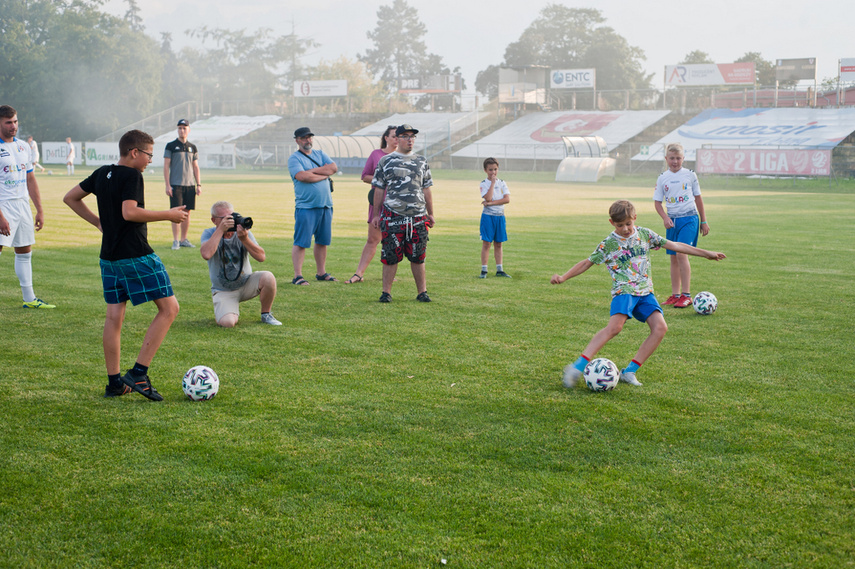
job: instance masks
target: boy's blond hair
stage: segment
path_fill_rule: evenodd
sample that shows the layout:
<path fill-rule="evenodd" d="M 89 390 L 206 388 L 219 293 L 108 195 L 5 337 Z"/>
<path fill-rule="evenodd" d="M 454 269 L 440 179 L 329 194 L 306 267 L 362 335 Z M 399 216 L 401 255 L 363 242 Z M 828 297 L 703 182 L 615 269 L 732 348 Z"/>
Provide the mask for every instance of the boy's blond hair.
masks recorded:
<path fill-rule="evenodd" d="M 682 156 L 685 156 L 684 148 L 682 144 L 678 142 L 674 142 L 672 143 L 668 143 L 665 148 L 665 155 L 666 155 L 672 152 L 675 152 Z"/>
<path fill-rule="evenodd" d="M 634 205 L 628 200 L 618 200 L 611 205 L 609 209 L 609 215 L 611 220 L 616 223 L 624 221 L 628 219 L 636 219 L 636 210 Z"/>

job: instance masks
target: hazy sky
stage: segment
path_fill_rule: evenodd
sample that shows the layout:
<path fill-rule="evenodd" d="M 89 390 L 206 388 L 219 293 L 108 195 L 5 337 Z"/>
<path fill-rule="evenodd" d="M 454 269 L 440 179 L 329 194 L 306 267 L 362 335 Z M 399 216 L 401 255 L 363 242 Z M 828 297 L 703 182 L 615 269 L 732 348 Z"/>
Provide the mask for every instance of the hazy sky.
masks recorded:
<path fill-rule="evenodd" d="M 474 80 L 478 71 L 503 61 L 505 50 L 538 15 L 541 9 L 552 2 L 575 8 L 595 7 L 603 13 L 607 24 L 634 46 L 642 48 L 647 58 L 644 66 L 648 73 L 655 73 L 653 85 L 661 86 L 665 65 L 678 63 L 690 50 L 706 51 L 716 63 L 728 63 L 750 51 L 760 52 L 765 59 L 817 57 L 819 78 L 836 77 L 838 58 L 855 57 L 855 44 L 852 40 L 851 24 L 855 11 L 853 0 L 829 0 L 819 3 L 789 0 L 687 0 L 677 3 L 659 3 L 625 0 L 603 0 L 580 2 L 537 0 L 432 0 L 428 2 L 409 1 L 426 25 L 426 43 L 429 51 L 440 55 L 450 68 L 460 67 L 470 89 L 474 91 Z M 344 56 L 353 59 L 372 45 L 365 34 L 376 26 L 378 7 L 392 4 L 392 0 L 314 0 L 302 2 L 275 0 L 138 0 L 147 33 L 159 39 L 160 32 L 171 31 L 177 48 L 190 43 L 183 31 L 198 27 L 256 30 L 266 26 L 281 36 L 294 30 L 299 37 L 311 38 L 322 44 L 303 60 L 307 65 Z M 108 0 L 104 10 L 121 16 L 127 9 L 125 0 Z"/>

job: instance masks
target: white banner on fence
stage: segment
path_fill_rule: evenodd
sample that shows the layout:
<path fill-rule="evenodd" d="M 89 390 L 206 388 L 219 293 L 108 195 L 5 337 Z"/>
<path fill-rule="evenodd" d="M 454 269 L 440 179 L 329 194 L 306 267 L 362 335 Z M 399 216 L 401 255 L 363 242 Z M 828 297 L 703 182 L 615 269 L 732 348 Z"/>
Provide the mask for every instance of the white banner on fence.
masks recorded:
<path fill-rule="evenodd" d="M 117 163 L 120 157 L 118 143 L 114 142 L 87 142 L 85 145 L 85 157 L 87 166 L 99 166 Z"/>
<path fill-rule="evenodd" d="M 832 109 L 804 108 L 750 108 L 737 110 L 727 109 L 717 109 L 704 111 L 659 140 L 657 151 L 648 155 L 636 154 L 632 160 L 663 160 L 662 146 L 671 142 L 679 142 L 684 145 L 686 161 L 694 161 L 696 150 L 704 146 L 818 148 L 833 148 L 855 130 L 855 108 Z"/>
<path fill-rule="evenodd" d="M 593 89 L 596 85 L 596 68 L 587 69 L 551 70 L 550 87 L 553 89 L 584 89 L 582 88 Z"/>
<path fill-rule="evenodd" d="M 696 172 L 701 173 L 753 175 L 782 175 L 829 176 L 831 172 L 831 150 L 789 150 L 756 148 L 722 149 L 701 148 L 697 150 Z"/>
<path fill-rule="evenodd" d="M 347 97 L 347 80 L 338 80 L 308 81 L 295 81 L 293 84 L 293 96 L 298 98 L 305 97 Z"/>
<path fill-rule="evenodd" d="M 564 136 L 599 136 L 605 140 L 610 151 L 669 114 L 667 110 L 651 111 L 560 111 L 528 114 L 478 141 L 454 153 L 453 157 L 482 157 L 493 156 L 497 158 L 541 159 L 562 160 L 565 156 Z"/>
<path fill-rule="evenodd" d="M 66 159 L 68 154 L 67 147 L 67 142 L 41 142 L 41 154 L 40 159 L 42 164 L 66 164 Z M 72 142 L 75 149 L 75 156 L 73 162 L 76 166 L 83 164 L 82 142 Z"/>
<path fill-rule="evenodd" d="M 743 62 L 741 63 L 719 64 L 693 64 L 671 65 L 665 66 L 665 86 L 727 85 L 753 85 L 755 81 L 755 62 Z"/>
<path fill-rule="evenodd" d="M 840 67 L 839 68 L 839 80 L 842 82 L 848 82 L 855 81 L 855 58 L 843 58 L 839 60 Z"/>

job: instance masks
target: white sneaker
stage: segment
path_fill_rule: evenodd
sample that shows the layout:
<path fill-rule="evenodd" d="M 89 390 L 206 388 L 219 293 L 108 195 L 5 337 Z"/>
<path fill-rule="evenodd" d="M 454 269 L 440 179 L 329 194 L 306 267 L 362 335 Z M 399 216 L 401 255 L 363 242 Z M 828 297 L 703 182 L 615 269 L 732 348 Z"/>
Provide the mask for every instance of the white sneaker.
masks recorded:
<path fill-rule="evenodd" d="M 571 364 L 569 364 L 564 368 L 563 377 L 562 381 L 564 386 L 569 389 L 574 388 L 579 379 L 582 377 L 583 373 L 577 369 Z"/>
<path fill-rule="evenodd" d="M 180 247 L 191 248 L 195 248 L 195 246 L 187 239 L 183 239 L 185 240 L 180 241 L 179 245 Z M 173 247 L 174 249 L 174 244 Z"/>
<path fill-rule="evenodd" d="M 173 243 L 171 249 L 174 250 L 179 250 L 180 246 L 180 245 L 179 241 L 173 241 Z"/>
<path fill-rule="evenodd" d="M 642 386 L 643 384 L 637 380 L 635 372 L 622 372 L 620 376 L 620 381 L 627 383 L 634 386 Z"/>
<path fill-rule="evenodd" d="M 261 314 L 261 319 L 262 323 L 277 326 L 279 326 L 283 324 L 275 318 L 271 313 Z"/>

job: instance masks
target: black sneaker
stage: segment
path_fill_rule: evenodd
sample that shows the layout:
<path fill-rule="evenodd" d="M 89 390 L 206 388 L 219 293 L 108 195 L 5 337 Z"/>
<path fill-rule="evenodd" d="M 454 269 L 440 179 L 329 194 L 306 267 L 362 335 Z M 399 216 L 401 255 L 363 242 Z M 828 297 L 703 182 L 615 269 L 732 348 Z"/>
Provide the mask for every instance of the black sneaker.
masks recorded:
<path fill-rule="evenodd" d="M 105 390 L 104 398 L 118 397 L 128 394 L 133 390 L 130 387 L 122 383 L 116 386 L 112 386 L 108 383 Z"/>
<path fill-rule="evenodd" d="M 503 271 L 497 271 L 496 273 L 496 277 L 499 277 L 512 278 L 511 276 Z"/>
<path fill-rule="evenodd" d="M 392 301 L 392 297 L 390 293 L 384 292 L 383 292 L 379 298 L 379 302 L 384 303 L 388 303 Z"/>
<path fill-rule="evenodd" d="M 418 302 L 431 302 L 431 300 L 426 291 L 419 293 L 416 298 Z"/>
<path fill-rule="evenodd" d="M 156 401 L 161 401 L 164 399 L 151 384 L 148 376 L 146 375 L 139 376 L 132 373 L 132 370 L 128 370 L 126 374 L 120 378 L 123 383 L 131 389 L 151 400 Z"/>
<path fill-rule="evenodd" d="M 479 277 L 479 278 L 484 279 L 486 279 L 488 274 L 487 271 L 481 271 Z"/>

